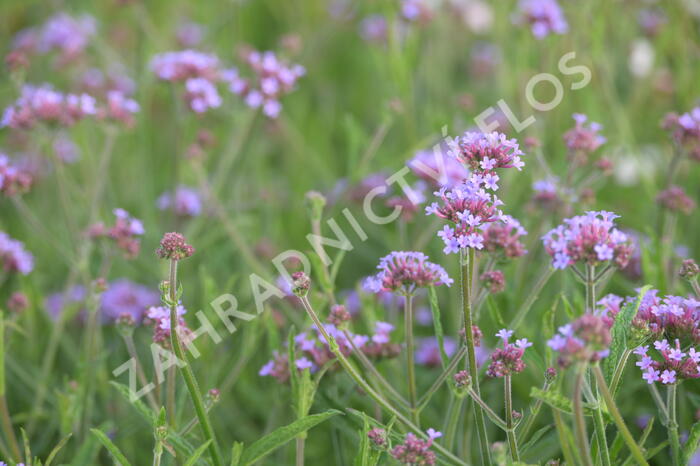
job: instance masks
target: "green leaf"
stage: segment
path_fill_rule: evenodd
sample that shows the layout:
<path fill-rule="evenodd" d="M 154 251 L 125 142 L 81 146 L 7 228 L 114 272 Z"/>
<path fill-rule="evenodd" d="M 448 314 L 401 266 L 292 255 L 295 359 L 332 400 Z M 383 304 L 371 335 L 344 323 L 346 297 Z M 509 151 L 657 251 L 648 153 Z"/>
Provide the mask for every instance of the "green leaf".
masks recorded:
<path fill-rule="evenodd" d="M 698 444 L 700 443 L 700 421 L 695 423 L 694 424 L 689 432 L 688 439 L 682 449 L 682 464 L 687 464 L 689 459 L 695 452 L 698 448 Z"/>
<path fill-rule="evenodd" d="M 556 390 L 551 388 L 549 390 L 545 391 L 537 387 L 531 387 L 530 396 L 540 400 L 552 408 L 567 414 L 573 414 L 573 410 L 572 401 Z M 584 404 L 583 409 L 584 415 L 589 416 L 593 416 L 595 412 L 594 408 L 588 404 Z M 606 422 L 613 422 L 613 420 L 609 413 L 603 410 L 603 416 Z"/>
<path fill-rule="evenodd" d="M 336 410 L 329 410 L 323 413 L 307 416 L 288 425 L 277 429 L 258 440 L 246 448 L 241 458 L 240 464 L 243 466 L 251 464 L 259 460 L 296 437 L 300 434 L 305 432 L 320 423 L 334 416 L 342 413 Z"/>
<path fill-rule="evenodd" d="M 244 444 L 241 442 L 235 442 L 232 448 L 231 461 L 230 466 L 239 466 L 242 454 L 243 454 Z"/>
<path fill-rule="evenodd" d="M 552 424 L 543 427 L 538 430 L 532 434 L 531 438 L 520 448 L 520 454 L 524 454 L 540 440 L 544 435 L 546 433 L 552 428 Z"/>
<path fill-rule="evenodd" d="M 211 440 L 209 440 L 196 449 L 193 453 L 187 460 L 184 466 L 194 466 L 200 457 L 208 447 L 211 442 Z"/>
<path fill-rule="evenodd" d="M 439 306 L 437 294 L 434 286 L 428 287 L 429 293 L 429 299 L 435 333 L 438 343 L 443 370 L 448 365 L 448 358 L 444 348 L 444 334 L 441 321 L 441 314 Z"/>
<path fill-rule="evenodd" d="M 50 466 L 50 465 L 60 451 L 65 445 L 71 437 L 73 433 L 70 433 L 61 440 L 52 450 L 47 458 L 45 463 L 44 466 Z"/>
<path fill-rule="evenodd" d="M 119 449 L 103 432 L 96 428 L 92 428 L 91 431 L 109 452 L 117 464 L 123 466 L 130 466 L 130 463 Z"/>
<path fill-rule="evenodd" d="M 157 418 L 154 412 L 146 406 L 146 404 L 139 400 L 132 401 L 129 388 L 123 384 L 113 381 L 110 382 L 130 404 L 134 406 L 141 415 L 151 426 L 155 426 Z"/>
<path fill-rule="evenodd" d="M 617 368 L 617 364 L 624 364 L 627 360 L 621 356 L 628 348 L 629 341 L 632 328 L 632 321 L 636 315 L 643 297 L 650 288 L 650 285 L 643 286 L 635 301 L 625 305 L 615 317 L 615 321 L 611 329 L 611 335 L 612 339 L 610 347 L 610 354 L 604 361 L 604 371 L 609 384 Z"/>

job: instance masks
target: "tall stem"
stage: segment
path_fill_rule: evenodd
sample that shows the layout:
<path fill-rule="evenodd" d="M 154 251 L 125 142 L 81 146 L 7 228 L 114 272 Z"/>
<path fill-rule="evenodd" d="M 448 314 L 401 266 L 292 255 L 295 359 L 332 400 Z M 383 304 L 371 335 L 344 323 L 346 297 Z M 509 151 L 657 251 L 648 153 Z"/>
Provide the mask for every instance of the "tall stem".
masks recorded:
<path fill-rule="evenodd" d="M 677 390 L 677 384 L 670 384 L 668 387 L 667 407 L 669 416 L 667 428 L 668 428 L 669 442 L 671 447 L 673 464 L 674 466 L 678 466 L 680 463 L 680 442 L 679 438 L 676 408 Z"/>
<path fill-rule="evenodd" d="M 476 360 L 476 356 L 472 328 L 473 324 L 472 317 L 472 285 L 475 261 L 475 250 L 469 247 L 466 260 L 463 251 L 460 255 L 461 265 L 461 287 L 467 349 L 468 367 L 474 392 L 480 397 L 479 376 Z M 479 441 L 480 451 L 482 463 L 487 465 L 491 463 L 490 450 L 486 430 L 484 415 L 483 410 L 474 402 L 473 407 Z"/>
<path fill-rule="evenodd" d="M 511 455 L 511 459 L 515 462 L 519 462 L 520 460 L 513 420 L 512 394 L 511 385 L 511 376 L 507 374 L 504 378 L 504 391 L 506 418 L 506 431 Z"/>
<path fill-rule="evenodd" d="M 406 347 L 407 374 L 408 378 L 408 387 L 410 408 L 413 421 L 420 426 L 419 414 L 416 408 L 417 404 L 417 398 L 415 376 L 414 349 L 413 326 L 413 299 L 410 294 L 406 294 L 404 312 Z"/>
<path fill-rule="evenodd" d="M 586 281 L 586 312 L 591 313 L 595 310 L 596 303 L 595 274 L 595 266 L 590 265 L 586 264 L 586 276 L 585 274 Z"/>
<path fill-rule="evenodd" d="M 583 411 L 582 394 L 582 389 L 584 382 L 585 367 L 578 368 L 574 387 L 573 400 L 573 404 L 575 424 L 575 429 L 576 439 L 581 456 L 582 462 L 584 466 L 593 466 L 588 441 L 588 436 L 586 430 L 586 424 Z"/>
<path fill-rule="evenodd" d="M 445 433 L 445 444 L 446 448 L 451 449 L 453 448 L 455 436 L 456 436 L 457 426 L 460 417 L 461 417 L 464 399 L 463 397 L 459 397 L 453 396 L 448 409 L 447 423 Z"/>
<path fill-rule="evenodd" d="M 608 409 L 612 416 L 619 431 L 636 461 L 640 465 L 648 465 L 648 464 L 641 450 L 635 441 L 625 423 L 620 413 L 607 385 L 603 374 L 598 364 L 593 366 L 593 372 Z"/>
<path fill-rule="evenodd" d="M 296 439 L 296 466 L 304 466 L 304 460 L 305 440 L 305 436 L 298 436 Z"/>
<path fill-rule="evenodd" d="M 218 448 L 215 435 L 211 426 L 202 396 L 198 385 L 183 349 L 179 336 L 179 325 L 177 313 L 177 260 L 171 260 L 170 265 L 169 288 L 170 312 L 171 344 L 176 356 L 182 362 L 181 372 L 185 381 L 188 390 L 205 439 L 211 441 L 208 448 L 210 453 L 211 459 L 214 466 L 222 466 L 222 460 Z"/>
<path fill-rule="evenodd" d="M 427 435 L 421 431 L 420 427 L 416 425 L 406 416 L 392 405 L 377 392 L 362 377 L 339 349 L 335 340 L 327 331 L 317 315 L 307 297 L 299 297 L 307 313 L 314 323 L 321 334 L 328 343 L 330 349 L 336 357 L 338 362 L 353 380 L 357 383 L 359 387 L 379 405 L 407 427 L 413 431 L 416 435 L 426 439 Z M 466 463 L 454 455 L 442 445 L 434 443 L 433 447 L 444 456 L 454 463 L 462 465 Z"/>
<path fill-rule="evenodd" d="M 6 395 L 5 374 L 5 347 L 4 343 L 5 333 L 4 314 L 0 310 L 0 415 L 3 429 L 14 458 L 17 462 L 21 460 L 21 455 L 19 445 L 13 427 L 7 403 Z"/>

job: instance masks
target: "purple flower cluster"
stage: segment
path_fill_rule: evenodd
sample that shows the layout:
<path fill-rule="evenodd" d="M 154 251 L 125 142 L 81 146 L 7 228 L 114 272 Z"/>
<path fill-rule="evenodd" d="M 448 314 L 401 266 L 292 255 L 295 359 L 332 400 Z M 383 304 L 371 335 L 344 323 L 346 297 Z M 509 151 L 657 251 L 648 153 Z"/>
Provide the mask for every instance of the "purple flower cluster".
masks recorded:
<path fill-rule="evenodd" d="M 436 337 L 425 337 L 417 340 L 417 346 L 415 350 L 415 362 L 417 364 L 429 367 L 439 367 L 441 364 L 441 359 L 439 343 Z M 447 357 L 452 357 L 455 353 L 458 347 L 457 342 L 453 339 L 445 336 L 444 343 L 444 349 Z"/>
<path fill-rule="evenodd" d="M 568 30 L 568 24 L 559 5 L 556 0 L 520 0 L 518 6 L 519 11 L 515 19 L 516 23 L 525 24 L 529 24 L 533 35 L 538 39 L 542 39 L 551 33 L 558 34 L 565 34 Z"/>
<path fill-rule="evenodd" d="M 489 193 L 486 189 L 498 189 L 496 184 L 498 177 L 494 174 L 473 174 L 467 181 L 451 189 L 442 188 L 434 194 L 442 200 L 441 204 L 434 202 L 426 208 L 426 213 L 435 215 L 451 222 L 454 226 L 445 225 L 438 235 L 445 244 L 444 253 L 456 253 L 465 248 L 483 249 L 485 245 L 485 232 L 487 225 L 494 222 L 508 223 L 512 217 L 505 216 L 498 207 L 503 204 L 495 194 Z M 519 225 L 515 227 L 516 234 L 519 230 Z M 503 239 L 498 233 L 494 238 L 498 236 Z M 492 243 L 493 248 L 497 245 Z"/>
<path fill-rule="evenodd" d="M 505 290 L 505 278 L 503 272 L 499 270 L 493 270 L 484 272 L 480 277 L 480 280 L 486 290 L 493 294 L 499 293 Z"/>
<path fill-rule="evenodd" d="M 432 18 L 433 12 L 429 1 L 423 0 L 402 0 L 401 5 L 401 14 L 404 19 L 411 22 L 417 22 L 426 23 Z"/>
<path fill-rule="evenodd" d="M 498 168 L 510 168 L 514 167 L 521 171 L 524 164 L 519 156 L 523 155 L 515 139 L 508 139 L 504 134 L 497 132 L 485 133 L 468 131 L 449 142 L 450 150 L 448 154 L 474 172 L 478 173 L 491 174 Z M 498 181 L 497 175 L 496 178 L 494 182 Z"/>
<path fill-rule="evenodd" d="M 2 263 L 2 267 L 5 272 L 16 272 L 26 276 L 33 270 L 34 264 L 34 260 L 33 255 L 26 250 L 23 243 L 12 238 L 4 232 L 0 231 L 0 263 Z"/>
<path fill-rule="evenodd" d="M 210 81 L 204 78 L 197 77 L 188 79 L 185 83 L 185 99 L 192 110 L 197 113 L 203 113 L 212 108 L 217 108 L 221 106 L 222 100 L 215 85 Z"/>
<path fill-rule="evenodd" d="M 407 433 L 403 443 L 394 447 L 391 451 L 391 456 L 403 465 L 416 466 L 431 466 L 436 464 L 437 459 L 435 453 L 430 450 L 433 443 L 434 439 L 441 437 L 442 433 L 438 432 L 431 428 L 427 432 L 428 436 L 428 440 L 419 439 L 414 433 Z"/>
<path fill-rule="evenodd" d="M 244 58 L 254 75 L 251 79 L 242 78 L 235 69 L 227 70 L 222 79 L 229 83 L 229 88 L 234 94 L 242 96 L 247 105 L 252 108 L 262 107 L 264 114 L 270 118 L 276 118 L 281 110 L 280 98 L 294 90 L 296 81 L 305 75 L 306 71 L 303 66 L 296 64 L 289 64 L 281 59 L 272 51 L 259 52 L 251 50 Z"/>
<path fill-rule="evenodd" d="M 138 219 L 131 216 L 128 212 L 120 208 L 116 208 L 113 212 L 115 216 L 115 222 L 113 226 L 108 228 L 101 222 L 93 225 L 89 228 L 87 233 L 89 237 L 94 239 L 103 238 L 109 238 L 114 241 L 117 247 L 122 250 L 127 258 L 133 258 L 137 256 L 140 250 L 140 238 L 145 232 L 142 222 Z"/>
<path fill-rule="evenodd" d="M 691 347 L 685 351 L 682 351 L 680 342 L 677 338 L 673 347 L 668 340 L 665 339 L 653 342 L 656 353 L 660 355 L 662 360 L 658 361 L 649 356 L 649 345 L 639 347 L 633 352 L 641 358 L 636 364 L 643 373 L 642 378 L 649 384 L 656 382 L 660 382 L 663 384 L 671 384 L 675 383 L 681 379 L 693 379 L 700 378 L 700 372 L 697 367 L 700 362 L 700 352 Z"/>
<path fill-rule="evenodd" d="M 664 128 L 671 131 L 673 137 L 676 142 L 687 149 L 691 158 L 700 162 L 700 107 L 695 107 L 690 111 L 681 115 L 674 114 L 670 114 L 665 117 L 663 124 Z"/>
<path fill-rule="evenodd" d="M 668 295 L 662 299 L 657 296 L 658 290 L 649 290 L 643 297 L 637 314 L 633 320 L 633 325 L 640 330 L 651 332 L 654 337 L 658 339 L 662 337 L 700 344 L 700 302 L 693 298 L 686 298 L 678 296 Z M 626 302 L 630 301 L 635 298 L 627 298 Z"/>
<path fill-rule="evenodd" d="M 621 268 L 626 266 L 633 252 L 631 244 L 626 234 L 615 228 L 614 220 L 619 217 L 611 212 L 601 211 L 590 211 L 583 215 L 565 219 L 563 224 L 553 229 L 542 237 L 546 252 L 553 258 L 552 266 L 557 269 L 564 269 L 579 262 L 584 262 L 590 265 L 596 265 L 609 261 Z"/>
<path fill-rule="evenodd" d="M 18 194 L 27 192 L 30 188 L 33 182 L 33 177 L 31 173 L 25 170 L 20 166 L 13 164 L 7 155 L 0 153 L 0 192 L 8 196 L 12 196 Z"/>
<path fill-rule="evenodd" d="M 522 359 L 525 350 L 533 344 L 525 338 L 516 340 L 514 344 L 509 343 L 509 339 L 512 337 L 513 331 L 505 329 L 502 329 L 495 335 L 500 338 L 503 344 L 503 348 L 496 348 L 491 355 L 491 362 L 486 373 L 490 377 L 502 377 L 522 372 L 525 369 L 526 365 Z"/>
<path fill-rule="evenodd" d="M 575 122 L 575 126 L 564 134 L 564 140 L 568 149 L 577 153 L 584 155 L 591 153 L 606 142 L 606 138 L 598 133 L 603 128 L 599 123 L 591 122 L 586 125 L 588 118 L 586 115 L 576 113 L 572 115 Z"/>
<path fill-rule="evenodd" d="M 680 212 L 688 216 L 695 209 L 696 205 L 695 201 L 689 197 L 681 187 L 674 185 L 660 192 L 657 196 L 656 201 L 663 207 L 674 212 Z"/>
<path fill-rule="evenodd" d="M 610 330 L 605 320 L 601 316 L 590 314 L 585 314 L 572 323 L 559 327 L 558 332 L 547 343 L 550 348 L 559 353 L 559 366 L 566 367 L 574 362 L 595 362 L 609 355 L 609 346 L 611 342 Z"/>
<path fill-rule="evenodd" d="M 347 333 L 352 339 L 352 343 L 347 339 L 345 332 L 332 324 L 325 324 L 324 327 L 326 331 L 336 342 L 341 353 L 348 357 L 351 353 L 353 344 L 368 357 L 375 358 L 391 358 L 399 354 L 400 346 L 390 342 L 390 335 L 394 328 L 391 324 L 383 322 L 376 322 L 375 333 L 371 336 Z M 295 349 L 298 355 L 295 359 L 295 365 L 298 370 L 309 369 L 314 373 L 335 358 L 328 343 L 321 332 L 314 325 L 310 331 L 300 333 L 294 337 Z M 272 360 L 268 361 L 259 371 L 259 376 L 272 376 L 282 383 L 287 381 L 290 373 L 287 355 L 274 352 Z"/>
<path fill-rule="evenodd" d="M 409 168 L 419 177 L 425 181 L 432 184 L 435 188 L 439 188 L 443 187 L 450 188 L 457 185 L 469 177 L 469 171 L 459 162 L 454 158 L 446 155 L 445 151 L 439 151 L 437 154 L 432 151 L 419 151 L 415 155 L 408 163 Z"/>
<path fill-rule="evenodd" d="M 157 207 L 161 210 L 172 210 L 177 216 L 184 217 L 192 217 L 199 216 L 202 211 L 202 200 L 199 192 L 195 189 L 184 186 L 178 186 L 174 193 L 170 191 L 164 193 L 157 199 Z"/>
<path fill-rule="evenodd" d="M 527 252 L 524 246 L 519 239 L 528 233 L 517 220 L 508 215 L 504 215 L 501 222 L 493 222 L 486 225 L 483 230 L 483 243 L 485 250 L 494 253 L 498 253 L 507 258 L 516 258 L 522 256 Z"/>
<path fill-rule="evenodd" d="M 153 342 L 159 344 L 165 348 L 169 348 L 171 332 L 171 327 L 170 308 L 163 306 L 152 306 L 145 312 L 148 319 L 148 323 L 152 324 L 154 328 L 153 338 Z M 177 305 L 176 312 L 178 317 L 177 334 L 182 340 L 185 345 L 190 341 L 191 331 L 187 326 L 186 322 L 182 316 L 188 311 L 181 305 Z"/>
<path fill-rule="evenodd" d="M 113 322 L 127 314 L 130 316 L 134 323 L 139 324 L 143 319 L 144 315 L 149 308 L 158 305 L 160 298 L 158 292 L 149 287 L 133 282 L 127 279 L 120 279 L 110 283 L 107 289 L 101 296 L 101 308 L 103 321 L 108 322 Z"/>
<path fill-rule="evenodd" d="M 24 29 L 15 36 L 12 46 L 13 51 L 20 52 L 25 55 L 44 54 L 57 50 L 60 54 L 60 63 L 67 63 L 81 56 L 88 44 L 91 38 L 96 32 L 96 21 L 91 15 L 83 15 L 79 17 L 73 17 L 65 13 L 57 13 L 44 24 L 37 28 Z"/>
<path fill-rule="evenodd" d="M 128 127 L 132 127 L 135 122 L 134 115 L 140 111 L 140 105 L 133 99 L 127 96 L 124 92 L 117 90 L 111 90 L 106 93 L 106 106 L 98 109 L 98 116 L 102 119 L 121 123 Z"/>
<path fill-rule="evenodd" d="M 377 268 L 379 272 L 375 275 L 366 278 L 363 284 L 364 289 L 373 293 L 378 293 L 383 291 L 398 292 L 405 294 L 411 294 L 418 288 L 443 285 L 449 286 L 454 282 L 442 267 L 428 261 L 428 256 L 420 252 L 402 251 L 395 251 L 381 259 Z"/>
<path fill-rule="evenodd" d="M 220 63 L 218 57 L 213 54 L 209 54 L 193 50 L 183 50 L 181 51 L 171 51 L 156 55 L 151 61 L 151 69 L 160 80 L 175 82 L 184 81 L 193 78 L 203 78 L 210 81 L 214 81 L 219 78 L 220 70 Z"/>
<path fill-rule="evenodd" d="M 28 85 L 23 86 L 20 96 L 14 103 L 5 109 L 0 124 L 0 128 L 7 127 L 14 129 L 29 129 L 39 122 L 66 126 L 70 126 L 89 115 L 95 115 L 97 111 L 96 100 L 87 94 L 64 94 L 55 90 L 48 83 L 37 87 Z"/>

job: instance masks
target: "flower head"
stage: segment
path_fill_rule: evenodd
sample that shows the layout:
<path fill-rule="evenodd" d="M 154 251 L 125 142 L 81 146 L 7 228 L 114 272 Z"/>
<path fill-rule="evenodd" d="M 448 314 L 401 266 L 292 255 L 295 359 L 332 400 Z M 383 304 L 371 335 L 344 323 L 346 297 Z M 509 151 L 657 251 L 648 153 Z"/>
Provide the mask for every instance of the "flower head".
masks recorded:
<path fill-rule="evenodd" d="M 23 243 L 12 238 L 4 232 L 0 232 L 0 263 L 5 272 L 18 273 L 22 275 L 27 275 L 34 269 L 34 258 L 32 254 L 26 250 Z"/>
<path fill-rule="evenodd" d="M 550 231 L 542 237 L 546 251 L 553 259 L 552 264 L 554 268 L 563 269 L 578 262 L 584 262 L 590 265 L 597 265 L 603 262 L 611 261 L 618 267 L 626 266 L 632 254 L 632 246 L 626 234 L 615 228 L 614 221 L 617 216 L 609 212 L 602 211 L 598 212 L 591 211 L 583 215 L 565 219 L 563 224 Z"/>
<path fill-rule="evenodd" d="M 411 433 L 406 434 L 405 438 L 403 443 L 396 446 L 391 450 L 391 456 L 403 465 L 419 465 L 430 466 L 435 465 L 437 460 L 435 453 L 430 450 L 434 439 L 442 435 L 442 434 L 431 429 L 428 432 L 428 440 L 419 439 L 415 434 Z"/>
<path fill-rule="evenodd" d="M 428 261 L 428 257 L 420 252 L 400 251 L 395 251 L 381 259 L 377 267 L 378 273 L 365 279 L 364 288 L 370 292 L 377 293 L 384 291 L 399 292 L 406 294 L 411 294 L 418 288 L 443 285 L 449 286 L 454 282 L 442 267 Z"/>
<path fill-rule="evenodd" d="M 611 336 L 608 326 L 602 317 L 591 314 L 585 314 L 572 323 L 559 328 L 557 333 L 548 341 L 548 346 L 559 353 L 559 363 L 563 368 L 574 362 L 594 362 L 600 360 L 608 355 Z"/>
<path fill-rule="evenodd" d="M 680 340 L 676 339 L 673 345 L 665 339 L 654 342 L 654 347 L 659 357 L 651 357 L 654 355 L 649 353 L 649 346 L 639 347 L 633 352 L 641 358 L 636 364 L 642 372 L 642 377 L 649 385 L 659 381 L 663 384 L 673 384 L 682 379 L 695 379 L 700 378 L 700 371 L 698 365 L 700 362 L 700 351 L 696 351 L 695 347 L 690 347 L 684 351 L 681 346 Z"/>
<path fill-rule="evenodd" d="M 677 186 L 670 186 L 670 187 L 660 192 L 657 196 L 656 201 L 664 208 L 674 212 L 680 212 L 686 215 L 690 215 L 696 205 L 694 200 L 689 197 L 681 187 Z"/>
<path fill-rule="evenodd" d="M 166 233 L 161 240 L 160 247 L 156 250 L 156 254 L 161 258 L 178 261 L 189 257 L 194 253 L 194 249 L 191 245 L 187 244 L 183 235 L 175 232 Z"/>
<path fill-rule="evenodd" d="M 200 215 L 202 211 L 202 200 L 198 190 L 184 186 L 178 186 L 174 192 L 168 191 L 162 194 L 157 201 L 157 207 L 161 210 L 172 210 L 177 216 L 184 217 L 194 217 Z"/>
<path fill-rule="evenodd" d="M 537 39 L 542 39 L 551 33 L 558 34 L 565 34 L 568 30 L 568 24 L 559 5 L 556 0 L 520 0 L 518 4 L 519 13 L 515 17 L 515 23 L 522 23 L 530 25 L 532 33 Z"/>
<path fill-rule="evenodd" d="M 448 143 L 451 150 L 447 153 L 475 173 L 491 173 L 498 168 L 510 168 L 514 167 L 521 170 L 524 165 L 520 157 L 522 153 L 515 139 L 508 139 L 504 134 L 497 132 L 485 133 L 468 131 Z"/>
<path fill-rule="evenodd" d="M 586 125 L 588 118 L 586 115 L 576 113 L 572 115 L 575 122 L 575 126 L 564 134 L 564 141 L 569 149 L 584 156 L 593 152 L 606 142 L 606 138 L 599 134 L 602 127 L 599 123 L 591 122 Z"/>
<path fill-rule="evenodd" d="M 491 377 L 502 377 L 522 372 L 526 366 L 522 359 L 524 353 L 527 348 L 533 345 L 526 339 L 518 339 L 514 344 L 508 343 L 513 334 L 513 330 L 502 329 L 495 335 L 502 340 L 503 347 L 495 349 L 491 355 L 492 361 L 487 370 L 487 375 Z"/>

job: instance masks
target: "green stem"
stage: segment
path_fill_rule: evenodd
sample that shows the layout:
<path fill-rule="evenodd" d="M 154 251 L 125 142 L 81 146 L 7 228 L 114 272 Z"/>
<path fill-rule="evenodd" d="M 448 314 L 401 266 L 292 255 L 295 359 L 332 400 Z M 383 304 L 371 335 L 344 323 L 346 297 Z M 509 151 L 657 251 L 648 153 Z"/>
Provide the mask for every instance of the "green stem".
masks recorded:
<path fill-rule="evenodd" d="M 303 466 L 304 464 L 305 436 L 298 436 L 296 439 L 296 466 Z"/>
<path fill-rule="evenodd" d="M 480 398 L 479 378 L 472 327 L 472 285 L 475 261 L 475 250 L 469 247 L 466 261 L 463 252 L 460 254 L 461 266 L 461 287 L 465 329 L 465 334 L 467 346 L 468 369 L 470 373 L 473 390 Z M 489 444 L 487 436 L 484 414 L 481 406 L 475 403 L 473 407 L 478 437 L 482 464 L 491 465 L 491 460 Z"/>
<path fill-rule="evenodd" d="M 174 366 L 168 368 L 166 376 L 166 411 L 168 414 L 169 422 L 172 427 L 176 427 L 176 369 Z"/>
<path fill-rule="evenodd" d="M 573 453 L 572 453 L 569 442 L 568 433 L 568 429 L 565 425 L 559 410 L 553 408 L 552 411 L 560 445 L 562 450 L 562 454 L 567 465 L 574 465 L 576 464 Z"/>
<path fill-rule="evenodd" d="M 453 396 L 448 411 L 448 420 L 445 432 L 445 447 L 451 450 L 453 447 L 457 429 L 458 422 L 461 417 L 464 399 L 463 397 L 459 397 Z"/>
<path fill-rule="evenodd" d="M 577 372 L 574 388 L 573 399 L 573 404 L 575 424 L 575 431 L 578 448 L 582 458 L 582 462 L 584 466 L 593 466 L 588 441 L 588 436 L 586 430 L 586 424 L 583 411 L 582 393 L 582 389 L 584 382 L 585 367 L 580 367 Z"/>
<path fill-rule="evenodd" d="M 508 327 L 509 329 L 513 330 L 517 329 L 524 319 L 539 295 L 541 291 L 554 273 L 554 269 L 548 266 L 544 273 L 542 273 L 526 299 L 518 310 L 515 316 Z"/>
<path fill-rule="evenodd" d="M 522 426 L 519 430 L 519 436 L 522 442 L 526 440 L 543 404 L 542 399 L 537 399 L 534 405 L 531 409 L 530 413 L 526 422 Z M 549 388 L 549 384 L 545 382 L 542 389 L 543 392 L 547 392 Z"/>
<path fill-rule="evenodd" d="M 676 402 L 677 396 L 677 384 L 670 384 L 668 387 L 667 407 L 669 415 L 668 426 L 667 424 L 669 439 L 669 443 L 671 447 L 673 464 L 675 466 L 680 466 L 680 443 L 678 430 Z"/>
<path fill-rule="evenodd" d="M 467 352 L 466 346 L 462 346 L 457 353 L 453 357 L 449 364 L 425 394 L 419 399 L 417 408 L 418 412 L 425 408 L 433 395 L 452 372 Z"/>
<path fill-rule="evenodd" d="M 605 429 L 605 423 L 603 419 L 602 408 L 601 404 L 599 403 L 593 414 L 594 426 L 595 433 L 599 449 L 599 453 L 604 466 L 610 466 L 611 464 Z"/>
<path fill-rule="evenodd" d="M 177 313 L 177 260 L 171 260 L 170 265 L 169 288 L 171 336 L 171 344 L 176 356 L 183 364 L 181 371 L 191 398 L 203 434 L 206 440 L 211 441 L 208 448 L 210 453 L 211 459 L 214 466 L 222 466 L 222 460 L 218 448 L 215 435 L 210 423 L 203 399 L 196 379 L 188 362 L 180 341 L 179 334 L 179 325 Z"/>
<path fill-rule="evenodd" d="M 515 462 L 519 462 L 520 460 L 513 420 L 512 393 L 511 386 L 511 375 L 505 375 L 504 380 L 504 390 L 506 418 L 506 431 L 511 455 L 511 459 Z"/>
<path fill-rule="evenodd" d="M 0 310 L 0 415 L 3 429 L 13 455 L 15 461 L 21 461 L 21 454 L 18 441 L 14 432 L 6 398 L 5 371 L 5 334 L 4 313 Z"/>
<path fill-rule="evenodd" d="M 610 391 L 614 398 L 620 382 L 622 374 L 624 371 L 627 361 L 633 350 L 625 349 L 617 364 L 615 371 L 611 380 Z"/>
<path fill-rule="evenodd" d="M 494 424 L 505 432 L 507 430 L 507 426 L 506 421 L 502 420 L 479 395 L 475 393 L 473 389 L 469 389 L 468 393 L 475 403 L 477 403 L 494 423 Z"/>
<path fill-rule="evenodd" d="M 607 407 L 612 416 L 632 455 L 639 465 L 648 465 L 648 464 L 641 450 L 633 438 L 623 419 L 611 394 L 605 381 L 604 376 L 598 364 L 593 366 L 593 372 L 596 378 L 600 391 L 601 391 Z"/>
<path fill-rule="evenodd" d="M 409 400 L 410 410 L 414 422 L 420 426 L 419 414 L 417 410 L 417 398 L 415 376 L 414 349 L 413 326 L 413 300 L 411 294 L 406 294 L 405 299 L 404 314 L 406 346 L 406 354 Z"/>
<path fill-rule="evenodd" d="M 373 375 L 377 382 L 386 388 L 389 394 L 399 402 L 408 408 L 409 403 L 400 395 L 382 375 L 361 350 L 361 349 L 357 347 L 351 335 L 347 329 L 343 329 L 343 333 L 350 345 L 353 351 L 353 353 L 360 361 L 365 368 Z"/>
<path fill-rule="evenodd" d="M 339 349 L 334 338 L 329 335 L 326 329 L 313 309 L 307 297 L 299 297 L 307 313 L 325 339 L 328 343 L 330 349 L 336 357 L 339 363 L 352 379 L 357 383 L 359 387 L 379 405 L 416 434 L 422 438 L 427 439 L 427 435 L 405 415 L 393 406 L 371 387 L 362 377 Z M 465 463 L 454 455 L 442 445 L 434 443 L 433 447 L 444 456 L 457 464 L 464 465 Z"/>

